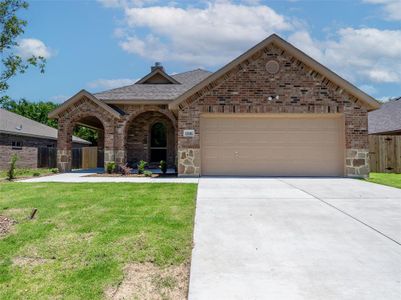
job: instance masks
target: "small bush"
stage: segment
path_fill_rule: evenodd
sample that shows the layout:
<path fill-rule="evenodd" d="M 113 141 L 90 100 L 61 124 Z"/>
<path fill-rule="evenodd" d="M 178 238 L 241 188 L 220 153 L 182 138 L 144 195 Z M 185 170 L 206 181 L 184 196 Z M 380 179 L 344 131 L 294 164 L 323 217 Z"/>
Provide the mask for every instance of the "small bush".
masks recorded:
<path fill-rule="evenodd" d="M 148 170 L 146 170 L 142 173 L 146 176 L 144 177 L 151 177 L 152 176 L 152 172 Z"/>
<path fill-rule="evenodd" d="M 52 168 L 51 171 L 52 173 L 56 174 L 60 171 L 56 168 Z"/>
<path fill-rule="evenodd" d="M 166 174 L 167 170 L 167 165 L 166 161 L 162 160 L 161 159 L 159 167 L 162 173 L 165 174 Z"/>
<path fill-rule="evenodd" d="M 138 168 L 138 174 L 144 174 L 145 168 L 146 167 L 148 163 L 145 161 L 141 160 L 138 164 L 137 166 Z"/>
<path fill-rule="evenodd" d="M 40 176 L 40 172 L 36 172 L 38 171 L 34 172 L 33 171 L 32 176 L 36 177 Z"/>
<path fill-rule="evenodd" d="M 9 168 L 7 172 L 6 178 L 10 181 L 16 178 L 16 163 L 18 159 L 17 155 L 15 153 L 11 158 L 10 164 Z"/>
<path fill-rule="evenodd" d="M 131 174 L 132 168 L 127 165 L 129 164 L 125 164 L 125 165 L 120 167 L 121 174 L 126 176 L 127 175 Z"/>
<path fill-rule="evenodd" d="M 112 174 L 115 170 L 116 168 L 116 164 L 113 160 L 112 162 L 108 162 L 106 165 L 106 170 L 108 174 Z"/>

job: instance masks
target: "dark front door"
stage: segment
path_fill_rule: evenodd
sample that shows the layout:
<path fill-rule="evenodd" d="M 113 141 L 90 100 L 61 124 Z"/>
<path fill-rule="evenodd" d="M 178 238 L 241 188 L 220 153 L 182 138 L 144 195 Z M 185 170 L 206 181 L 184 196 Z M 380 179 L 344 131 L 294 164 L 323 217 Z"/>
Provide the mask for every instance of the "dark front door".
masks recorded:
<path fill-rule="evenodd" d="M 154 124 L 153 124 L 151 128 L 151 142 L 150 144 L 151 162 L 159 162 L 162 160 L 166 160 L 167 156 L 167 139 L 166 128 L 164 124 L 159 122 Z"/>

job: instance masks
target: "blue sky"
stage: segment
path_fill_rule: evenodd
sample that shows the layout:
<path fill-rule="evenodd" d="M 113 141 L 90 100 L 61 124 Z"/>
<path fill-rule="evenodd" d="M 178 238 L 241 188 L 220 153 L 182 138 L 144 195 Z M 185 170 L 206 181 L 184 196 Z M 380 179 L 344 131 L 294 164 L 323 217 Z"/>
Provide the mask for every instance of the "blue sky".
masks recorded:
<path fill-rule="evenodd" d="M 154 61 L 161 61 L 170 74 L 200 67 L 214 71 L 269 35 L 275 32 L 368 93 L 379 99 L 401 96 L 401 0 L 339 0 L 335 1 L 299 0 L 264 1 L 252 0 L 186 1 L 122 0 L 72 1 L 29 1 L 31 7 L 20 15 L 28 21 L 28 26 L 17 50 L 22 56 L 37 54 L 47 56 L 47 65 L 45 75 L 34 69 L 11 80 L 9 94 L 13 99 L 25 98 L 36 101 L 41 100 L 63 101 L 83 88 L 93 92 L 129 84 L 145 75 Z"/>

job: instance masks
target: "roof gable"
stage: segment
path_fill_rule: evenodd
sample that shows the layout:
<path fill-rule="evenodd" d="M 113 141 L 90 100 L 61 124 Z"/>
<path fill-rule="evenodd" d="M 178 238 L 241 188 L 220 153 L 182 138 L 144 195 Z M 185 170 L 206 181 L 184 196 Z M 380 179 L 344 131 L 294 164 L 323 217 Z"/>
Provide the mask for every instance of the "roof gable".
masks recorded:
<path fill-rule="evenodd" d="M 176 100 L 169 104 L 169 109 L 176 110 L 181 107 L 185 107 L 184 101 L 191 97 L 196 97 L 201 95 L 202 91 L 209 90 L 213 83 L 222 77 L 227 73 L 260 51 L 272 44 L 282 49 L 312 69 L 321 74 L 323 78 L 322 80 L 329 80 L 356 98 L 360 100 L 363 104 L 367 106 L 368 110 L 373 110 L 379 108 L 380 104 L 376 100 L 359 89 L 341 77 L 318 62 L 274 33 L 267 38 L 244 53 L 193 87 L 178 97 Z"/>
<path fill-rule="evenodd" d="M 120 114 L 109 106 L 96 98 L 96 97 L 87 91 L 86 90 L 82 90 L 76 94 L 66 101 L 61 105 L 51 112 L 49 113 L 48 117 L 51 118 L 57 118 L 59 114 L 78 101 L 84 97 L 85 97 L 92 101 L 99 106 L 110 113 L 113 117 L 119 118 Z"/>
<path fill-rule="evenodd" d="M 141 79 L 136 82 L 135 84 L 180 84 L 180 82 L 179 82 L 159 68 L 155 68 L 155 69 Z"/>

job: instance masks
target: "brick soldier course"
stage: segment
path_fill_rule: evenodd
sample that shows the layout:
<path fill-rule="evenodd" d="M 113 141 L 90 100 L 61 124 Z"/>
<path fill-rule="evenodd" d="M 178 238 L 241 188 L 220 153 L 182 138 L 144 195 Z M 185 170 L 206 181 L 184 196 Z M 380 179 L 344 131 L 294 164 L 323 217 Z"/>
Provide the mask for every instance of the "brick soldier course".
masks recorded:
<path fill-rule="evenodd" d="M 268 38 L 221 69 L 213 74 L 203 70 L 196 70 L 169 76 L 160 65 L 153 66 L 152 71 L 136 84 L 92 95 L 84 90 L 67 101 L 49 116 L 58 119 L 59 125 L 58 153 L 59 168 L 63 171 L 69 170 L 71 161 L 71 136 L 74 126 L 78 123 L 96 123 L 104 135 L 105 162 L 114 161 L 121 165 L 127 162 L 136 162 L 142 159 L 150 161 L 150 128 L 156 121 L 165 125 L 167 137 L 167 161 L 170 166 L 177 166 L 179 175 L 196 176 L 201 175 L 200 116 L 204 113 L 242 114 L 251 113 L 267 114 L 271 113 L 290 114 L 342 114 L 344 119 L 345 141 L 344 149 L 345 155 L 345 176 L 365 176 L 369 173 L 368 162 L 368 133 L 367 112 L 380 107 L 376 101 L 277 36 L 273 35 Z M 194 130 L 194 137 L 185 137 L 183 132 L 187 129 Z M 271 67 L 279 69 L 271 72 Z"/>

